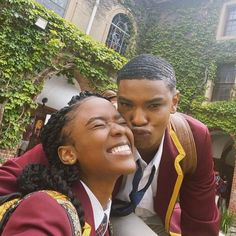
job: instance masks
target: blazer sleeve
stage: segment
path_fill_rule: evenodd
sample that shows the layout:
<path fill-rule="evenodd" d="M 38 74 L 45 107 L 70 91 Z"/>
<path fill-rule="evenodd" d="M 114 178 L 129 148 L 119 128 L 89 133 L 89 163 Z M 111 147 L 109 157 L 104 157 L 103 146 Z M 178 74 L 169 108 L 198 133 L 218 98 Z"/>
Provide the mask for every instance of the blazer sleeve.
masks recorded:
<path fill-rule="evenodd" d="M 205 126 L 199 122 L 201 124 L 190 125 L 194 136 L 197 153 L 197 167 L 195 173 L 192 175 L 186 175 L 184 178 L 180 193 L 181 219 L 181 226 L 182 236 L 200 236 L 218 236 L 219 230 L 219 214 L 218 209 L 215 203 L 215 177 L 213 167 L 213 161 L 211 149 L 211 141 L 209 132 L 206 126 Z"/>
<path fill-rule="evenodd" d="M 56 236 L 68 236 L 72 235 L 71 226 L 67 214 L 65 210 L 56 200 L 51 197 L 46 193 L 42 192 L 35 192 L 29 197 L 23 200 L 18 206 L 9 219 L 3 230 L 2 236 L 49 236 L 47 235 Z"/>
<path fill-rule="evenodd" d="M 12 193 L 17 191 L 16 186 L 16 180 L 19 175 L 22 171 L 22 170 L 26 165 L 34 163 L 38 163 L 47 165 L 47 161 L 44 153 L 41 144 L 39 144 L 21 156 L 19 157 L 15 157 L 10 159 L 6 162 L 0 167 L 0 196 Z"/>

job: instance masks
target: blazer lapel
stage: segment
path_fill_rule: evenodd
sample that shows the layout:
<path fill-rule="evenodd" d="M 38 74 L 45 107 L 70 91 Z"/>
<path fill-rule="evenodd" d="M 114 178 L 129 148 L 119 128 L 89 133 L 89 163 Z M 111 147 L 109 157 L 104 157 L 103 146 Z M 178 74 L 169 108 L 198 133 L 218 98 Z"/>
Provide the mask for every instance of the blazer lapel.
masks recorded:
<path fill-rule="evenodd" d="M 154 201 L 154 207 L 160 217 L 165 225 L 166 230 L 169 231 L 170 221 L 174 206 L 177 200 L 183 179 L 183 173 L 180 165 L 180 161 L 185 157 L 185 153 L 175 133 L 171 128 L 171 130 L 167 129 L 165 133 L 165 137 L 163 151 L 159 171 L 157 185 L 158 190 L 156 195 L 156 199 Z"/>

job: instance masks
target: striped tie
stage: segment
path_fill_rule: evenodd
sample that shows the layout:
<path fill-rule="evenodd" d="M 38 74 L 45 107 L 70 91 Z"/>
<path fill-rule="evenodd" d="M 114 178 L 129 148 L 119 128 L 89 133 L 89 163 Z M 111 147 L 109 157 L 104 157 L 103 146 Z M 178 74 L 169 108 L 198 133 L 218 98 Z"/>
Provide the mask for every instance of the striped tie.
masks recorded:
<path fill-rule="evenodd" d="M 97 229 L 96 232 L 96 236 L 103 236 L 105 234 L 107 227 L 107 216 L 105 213 L 103 219 L 101 223 Z"/>

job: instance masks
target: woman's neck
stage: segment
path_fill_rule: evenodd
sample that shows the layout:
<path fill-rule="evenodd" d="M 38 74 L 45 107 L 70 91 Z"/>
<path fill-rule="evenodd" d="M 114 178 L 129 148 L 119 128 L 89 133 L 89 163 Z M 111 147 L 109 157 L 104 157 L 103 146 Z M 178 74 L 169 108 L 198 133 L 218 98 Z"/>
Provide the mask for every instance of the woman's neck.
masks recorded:
<path fill-rule="evenodd" d="M 109 181 L 107 179 L 105 180 L 98 179 L 94 180 L 89 179 L 85 178 L 87 179 L 81 179 L 89 188 L 91 190 L 98 200 L 103 208 L 104 209 L 105 209 L 111 197 L 117 178 L 113 180 Z"/>

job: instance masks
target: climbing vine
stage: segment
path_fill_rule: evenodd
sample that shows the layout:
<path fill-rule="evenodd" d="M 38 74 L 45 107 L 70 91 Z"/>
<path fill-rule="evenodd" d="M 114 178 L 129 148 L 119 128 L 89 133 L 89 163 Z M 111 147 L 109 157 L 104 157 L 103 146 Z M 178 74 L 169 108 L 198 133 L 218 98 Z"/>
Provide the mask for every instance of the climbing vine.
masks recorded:
<path fill-rule="evenodd" d="M 85 35 L 75 26 L 32 0 L 0 0 L 0 148 L 12 148 L 19 143 L 20 138 L 29 119 L 31 110 L 36 108 L 35 98 L 41 92 L 45 79 L 50 78 L 54 75 L 62 74 L 67 76 L 69 81 L 73 78 L 75 71 L 79 71 L 80 74 L 88 79 L 92 88 L 98 92 L 107 88 L 114 88 L 115 84 L 112 82 L 111 77 L 126 61 L 126 59 L 103 45 L 94 41 L 91 37 Z M 40 17 L 49 22 L 44 30 L 35 25 L 36 20 Z"/>
<path fill-rule="evenodd" d="M 228 1 L 220 0 L 210 1 L 204 0 L 196 1 L 180 0 L 176 1 L 172 0 L 159 3 L 156 1 L 146 1 L 136 0 L 139 4 L 133 5 L 127 0 L 127 4 L 131 6 L 138 20 L 139 38 L 137 43 L 138 53 L 151 53 L 159 55 L 165 58 L 174 66 L 177 79 L 177 86 L 181 93 L 180 110 L 191 114 L 202 121 L 207 124 L 210 129 L 219 129 L 236 137 L 236 125 L 235 121 L 236 107 L 236 101 L 213 102 L 208 104 L 202 103 L 205 100 L 204 95 L 207 80 L 215 81 L 217 70 L 217 65 L 223 63 L 236 62 L 236 40 L 222 41 L 216 41 L 216 34 L 221 11 L 223 4 Z"/>

